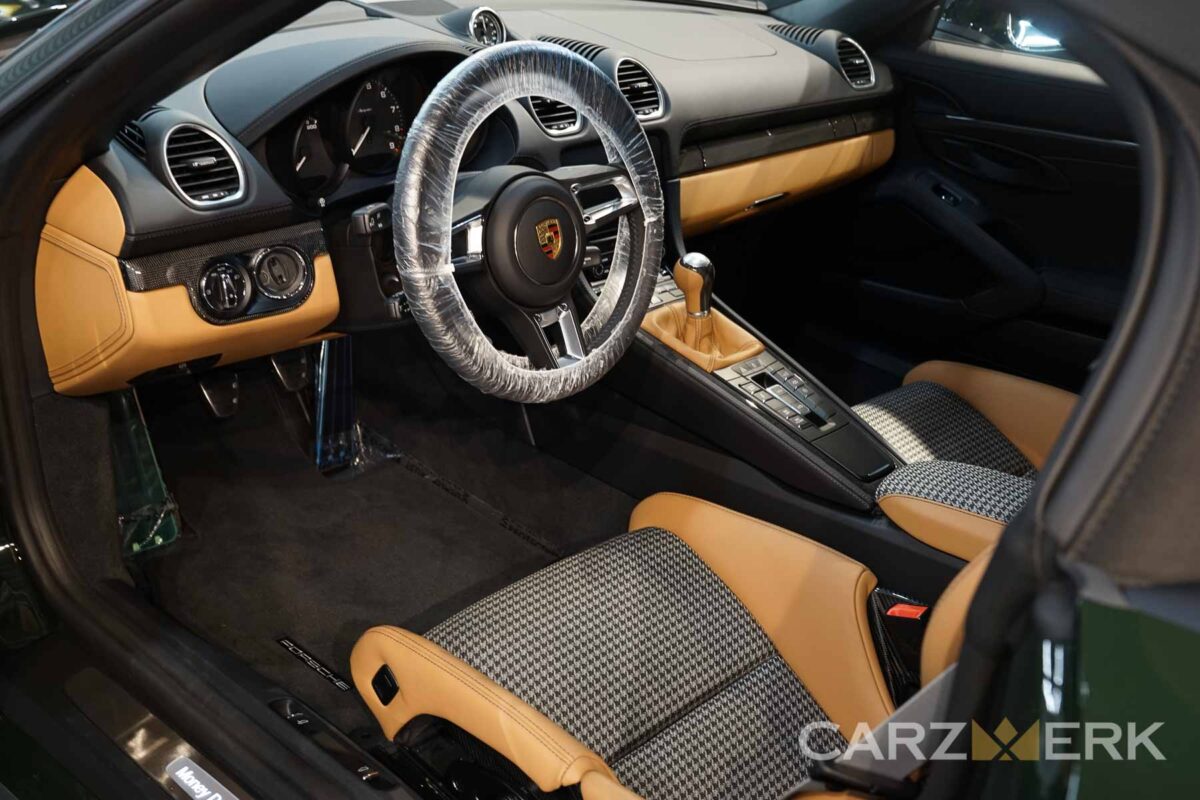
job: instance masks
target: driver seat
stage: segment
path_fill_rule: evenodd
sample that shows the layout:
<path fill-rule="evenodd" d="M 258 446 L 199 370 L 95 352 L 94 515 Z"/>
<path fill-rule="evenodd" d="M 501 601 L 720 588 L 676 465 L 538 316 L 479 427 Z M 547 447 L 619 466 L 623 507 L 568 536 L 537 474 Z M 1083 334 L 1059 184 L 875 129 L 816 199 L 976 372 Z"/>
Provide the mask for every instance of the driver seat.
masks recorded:
<path fill-rule="evenodd" d="M 372 627 L 359 639 L 350 658 L 354 684 L 390 739 L 423 714 L 447 720 L 497 751 L 546 793 L 562 789 L 583 799 L 776 798 L 805 779 L 809 763 L 800 749 L 800 732 L 807 723 L 833 721 L 839 730 L 822 729 L 808 742 L 814 751 L 842 749 L 860 721 L 873 728 L 893 713 L 892 704 L 871 636 L 866 608 L 877 579 L 862 564 L 795 533 L 696 498 L 658 493 L 639 504 L 631 516 L 630 532 L 556 563 L 476 603 L 421 636 L 393 626 Z M 991 554 L 990 548 L 970 563 L 943 594 L 931 617 L 922 652 L 922 683 L 926 683 L 958 658 L 966 609 Z"/>

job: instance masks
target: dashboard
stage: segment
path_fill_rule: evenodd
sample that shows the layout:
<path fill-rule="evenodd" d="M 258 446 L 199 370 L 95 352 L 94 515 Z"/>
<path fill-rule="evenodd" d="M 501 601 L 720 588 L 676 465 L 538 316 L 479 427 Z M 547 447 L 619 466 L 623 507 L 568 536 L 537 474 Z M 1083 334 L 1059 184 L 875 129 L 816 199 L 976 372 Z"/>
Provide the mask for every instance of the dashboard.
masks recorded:
<path fill-rule="evenodd" d="M 109 146 L 68 183 L 47 221 L 46 258 L 39 260 L 39 314 L 75 315 L 92 333 L 58 333 L 43 323 L 43 341 L 56 390 L 78 394 L 106 391 L 146 378 L 265 354 L 281 337 L 262 337 L 258 348 L 246 329 L 287 328 L 291 343 L 404 322 L 403 294 L 389 256 L 388 200 L 405 139 L 429 92 L 456 64 L 485 48 L 510 40 L 540 40 L 566 47 L 592 61 L 616 82 L 645 128 L 667 192 L 669 232 L 675 241 L 796 199 L 877 168 L 891 155 L 891 73 L 844 33 L 786 24 L 760 13 L 634 0 L 585 0 L 534 5 L 523 0 L 497 0 L 488 7 L 437 0 L 336 1 L 327 3 L 130 119 Z M 534 96 L 506 104 L 475 132 L 459 168 L 468 172 L 511 163 L 543 170 L 604 160 L 598 136 L 572 107 Z M 105 270 L 117 308 L 87 310 L 95 295 L 76 297 L 64 269 L 95 277 L 62 254 L 83 248 Z M 185 336 L 160 322 L 168 295 L 172 314 L 192 314 Z M 111 231 L 96 233 L 94 219 L 111 219 Z M 96 215 L 97 201 L 117 211 Z"/>

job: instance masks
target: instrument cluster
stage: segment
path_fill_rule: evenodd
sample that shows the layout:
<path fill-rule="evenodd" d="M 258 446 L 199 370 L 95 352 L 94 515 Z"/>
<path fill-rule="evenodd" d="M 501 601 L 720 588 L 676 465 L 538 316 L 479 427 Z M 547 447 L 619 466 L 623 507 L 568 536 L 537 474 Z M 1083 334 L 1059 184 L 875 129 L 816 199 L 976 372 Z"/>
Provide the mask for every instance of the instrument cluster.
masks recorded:
<path fill-rule="evenodd" d="M 322 200 L 336 191 L 350 176 L 394 176 L 410 128 L 436 80 L 420 67 L 401 65 L 377 71 L 355 79 L 318 99 L 280 125 L 268 136 L 266 148 L 270 169 L 277 179 L 292 193 L 310 200 Z M 486 124 L 477 131 L 463 156 L 463 164 L 468 164 L 477 153 L 488 132 Z"/>

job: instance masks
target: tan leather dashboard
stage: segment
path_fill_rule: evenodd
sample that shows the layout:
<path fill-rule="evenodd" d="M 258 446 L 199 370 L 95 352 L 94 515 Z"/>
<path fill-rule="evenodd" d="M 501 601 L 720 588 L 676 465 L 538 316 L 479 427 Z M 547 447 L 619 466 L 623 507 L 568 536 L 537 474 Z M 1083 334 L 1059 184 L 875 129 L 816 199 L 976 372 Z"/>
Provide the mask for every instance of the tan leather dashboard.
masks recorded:
<path fill-rule="evenodd" d="M 327 254 L 313 258 L 314 280 L 311 294 L 295 310 L 225 325 L 210 324 L 195 312 L 186 287 L 177 285 L 143 292 L 127 291 L 117 257 L 127 232 L 120 208 L 109 187 L 87 167 L 82 167 L 68 180 L 52 204 L 42 232 L 36 267 L 35 287 L 38 324 L 50 378 L 57 392 L 69 395 L 86 395 L 125 388 L 130 380 L 151 371 L 202 358 L 217 357 L 223 365 L 288 349 L 323 331 L 339 313 L 339 300 L 331 261 Z"/>
<path fill-rule="evenodd" d="M 761 212 L 779 207 L 862 176 L 880 167 L 890 159 L 894 150 L 894 130 L 887 129 L 785 152 L 685 176 L 680 179 L 681 221 L 685 235 L 702 233 Z"/>

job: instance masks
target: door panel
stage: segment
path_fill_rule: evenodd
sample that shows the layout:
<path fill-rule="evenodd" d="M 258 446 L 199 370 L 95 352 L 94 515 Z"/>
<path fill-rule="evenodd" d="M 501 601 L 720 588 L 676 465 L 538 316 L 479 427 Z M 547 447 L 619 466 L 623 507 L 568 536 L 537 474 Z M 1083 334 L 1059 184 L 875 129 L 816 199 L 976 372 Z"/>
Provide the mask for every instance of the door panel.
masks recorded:
<path fill-rule="evenodd" d="M 1139 222 L 1138 148 L 1108 89 L 1090 69 L 1069 61 L 929 39 L 918 45 L 881 47 L 873 54 L 897 75 L 896 152 L 889 166 L 872 178 L 773 215 L 687 244 L 710 253 L 722 271 L 717 292 L 852 402 L 895 385 L 909 364 L 933 358 L 964 360 L 1078 391 L 1101 350 L 1122 303 L 1132 264 Z"/>

